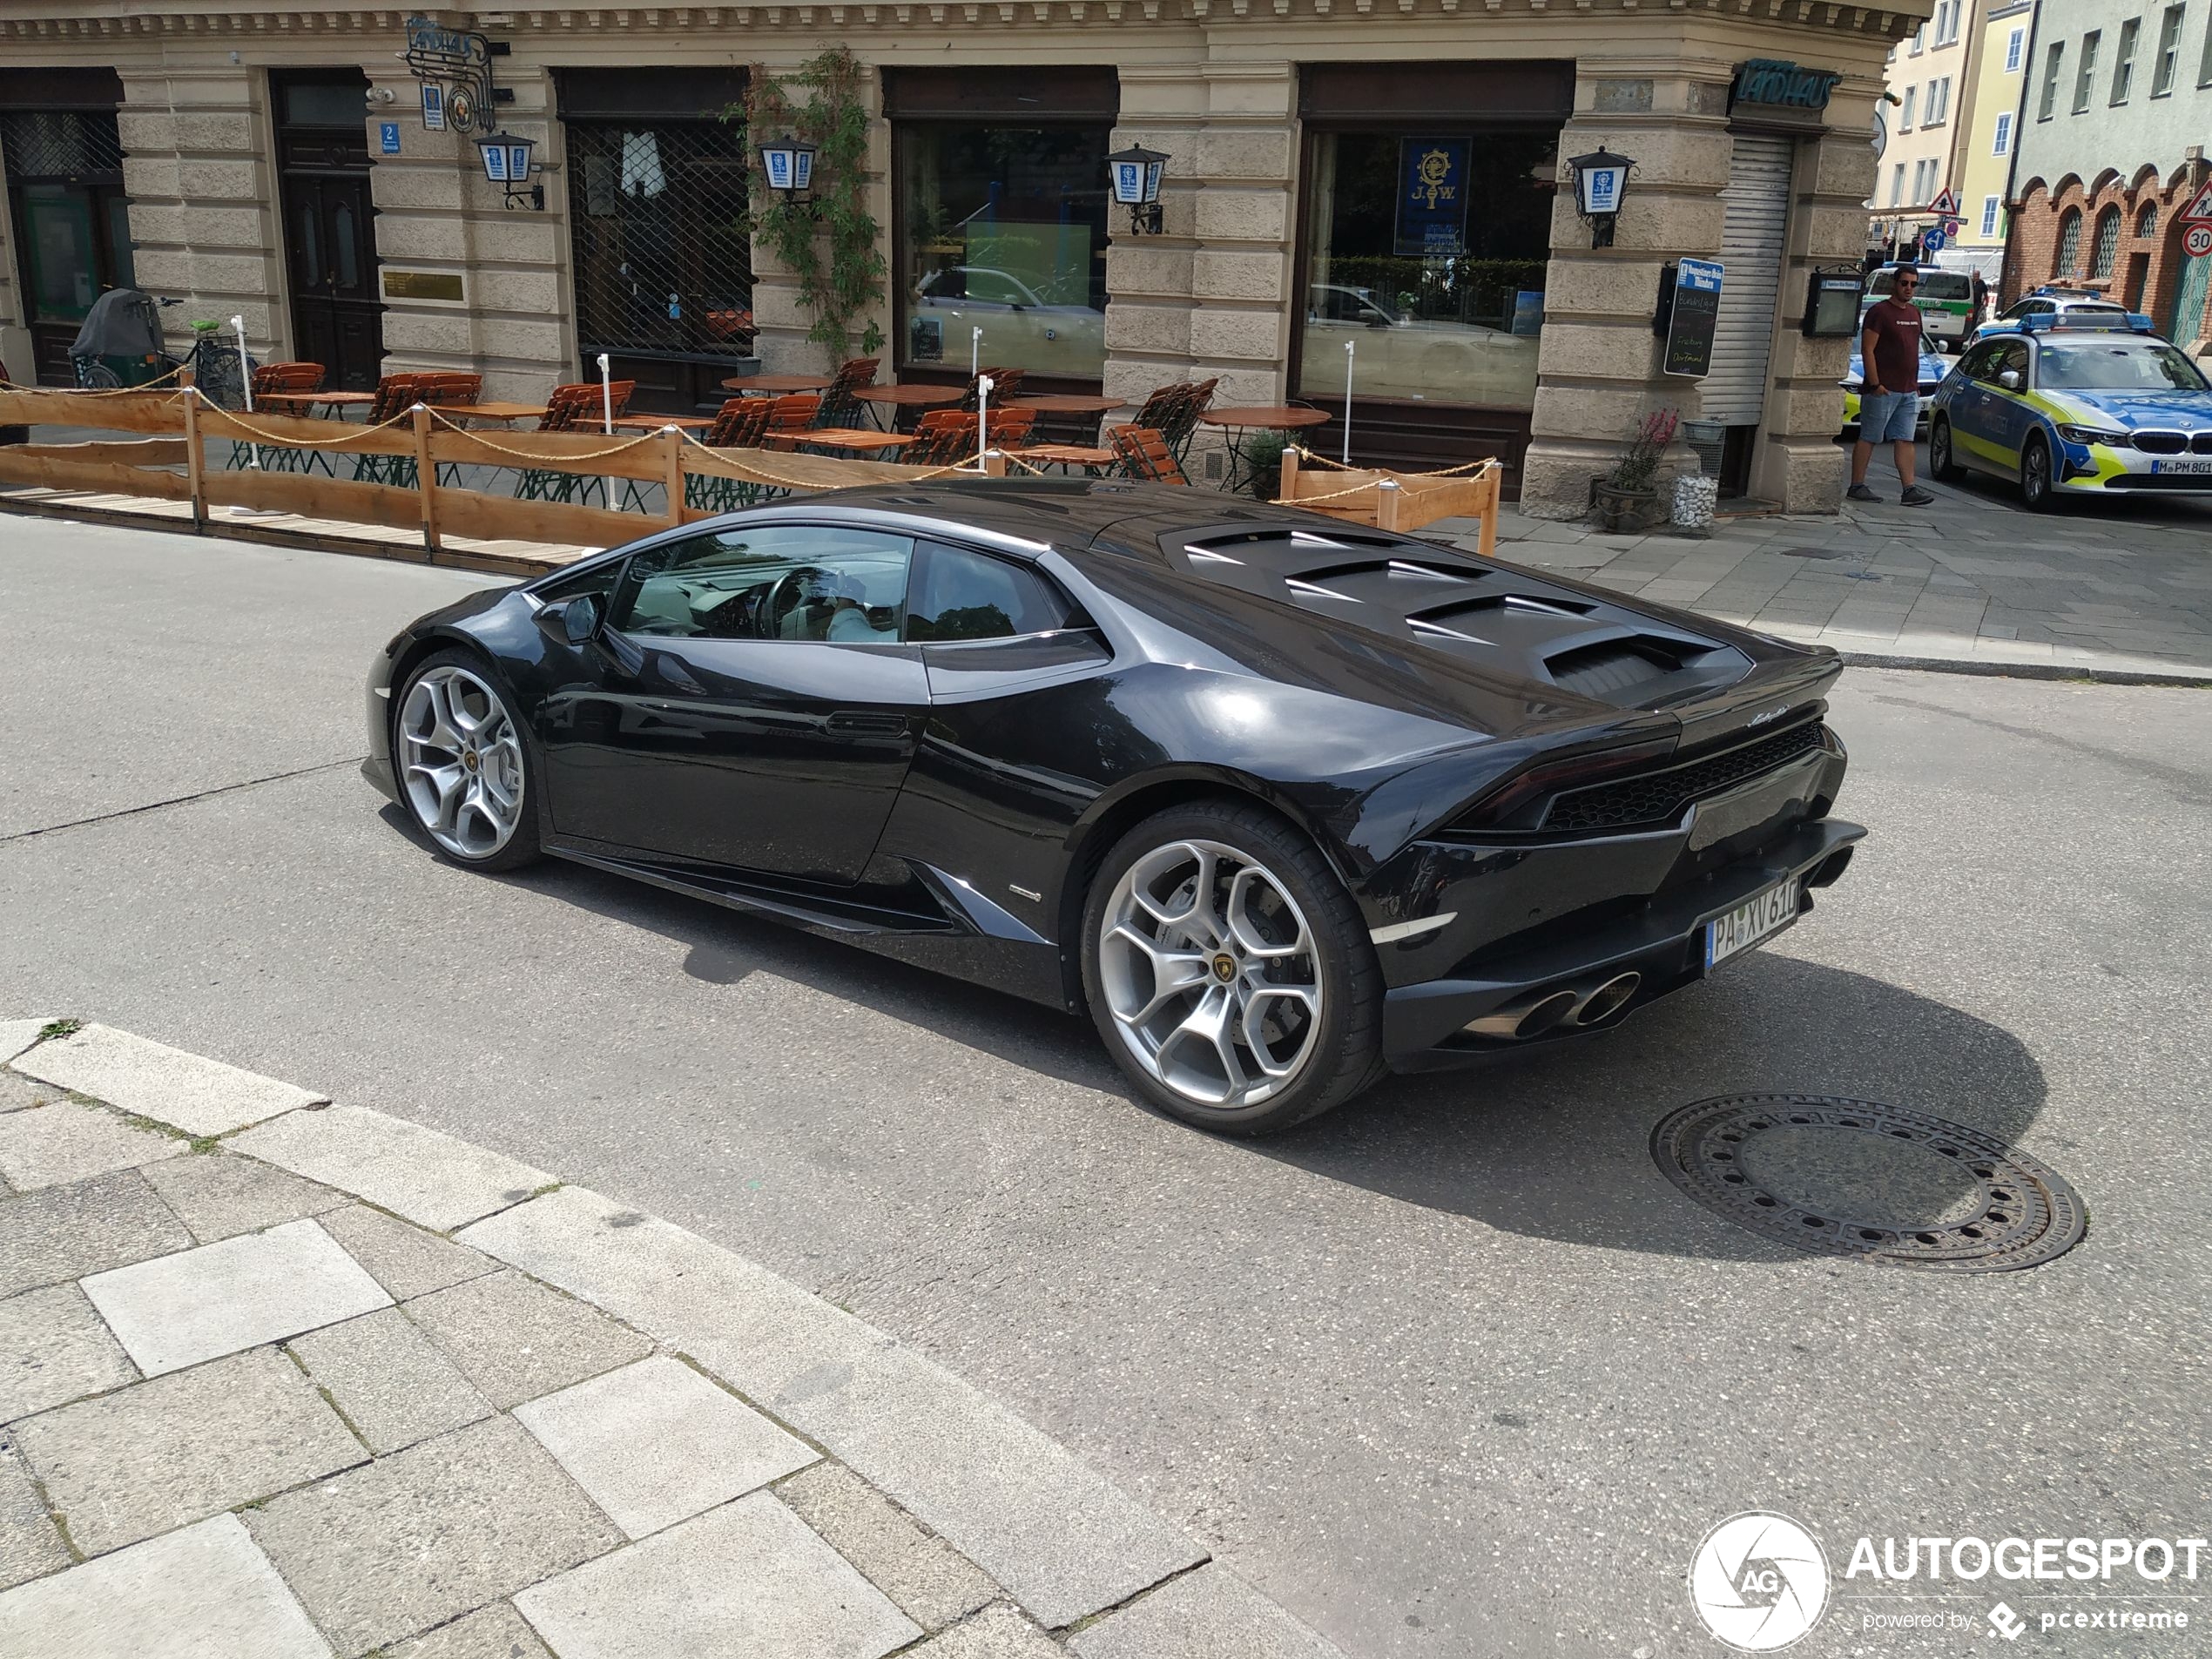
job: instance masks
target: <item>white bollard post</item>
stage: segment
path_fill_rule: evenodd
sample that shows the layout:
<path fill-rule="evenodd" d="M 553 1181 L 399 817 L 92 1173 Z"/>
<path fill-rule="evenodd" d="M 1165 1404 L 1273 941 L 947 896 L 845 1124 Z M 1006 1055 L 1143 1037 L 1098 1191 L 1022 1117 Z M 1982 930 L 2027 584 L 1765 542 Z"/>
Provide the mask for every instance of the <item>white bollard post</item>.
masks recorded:
<path fill-rule="evenodd" d="M 597 366 L 601 373 L 603 388 L 603 428 L 605 434 L 610 436 L 612 433 L 611 381 L 610 358 L 608 354 L 602 353 L 597 355 Z"/>
<path fill-rule="evenodd" d="M 971 379 L 980 372 L 980 342 L 984 330 L 979 326 L 972 328 L 971 347 Z"/>
<path fill-rule="evenodd" d="M 255 408 L 252 390 L 252 375 L 242 315 L 234 314 L 230 322 L 235 333 L 244 402 L 246 412 L 253 413 Z M 250 468 L 255 470 L 260 470 L 258 443 L 249 442 Z"/>
<path fill-rule="evenodd" d="M 1348 339 L 1345 344 L 1346 357 L 1346 381 L 1344 408 L 1344 429 L 1340 461 L 1348 467 L 1352 415 L 1352 383 L 1355 358 L 1355 342 Z"/>
<path fill-rule="evenodd" d="M 995 386 L 995 381 L 989 376 L 979 376 L 976 381 L 978 401 L 979 443 L 977 462 L 979 470 L 986 470 L 984 461 L 988 453 L 988 397 Z"/>

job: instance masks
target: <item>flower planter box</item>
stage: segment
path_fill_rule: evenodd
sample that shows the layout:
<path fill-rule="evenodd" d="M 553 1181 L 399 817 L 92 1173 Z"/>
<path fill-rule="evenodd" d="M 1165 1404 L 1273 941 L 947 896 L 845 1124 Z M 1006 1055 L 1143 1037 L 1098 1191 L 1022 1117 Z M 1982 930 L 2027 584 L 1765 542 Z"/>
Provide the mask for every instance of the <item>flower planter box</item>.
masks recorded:
<path fill-rule="evenodd" d="M 1594 509 L 1601 528 L 1608 531 L 1634 533 L 1653 529 L 1668 518 L 1656 489 L 1627 490 L 1600 481 L 1594 485 Z"/>

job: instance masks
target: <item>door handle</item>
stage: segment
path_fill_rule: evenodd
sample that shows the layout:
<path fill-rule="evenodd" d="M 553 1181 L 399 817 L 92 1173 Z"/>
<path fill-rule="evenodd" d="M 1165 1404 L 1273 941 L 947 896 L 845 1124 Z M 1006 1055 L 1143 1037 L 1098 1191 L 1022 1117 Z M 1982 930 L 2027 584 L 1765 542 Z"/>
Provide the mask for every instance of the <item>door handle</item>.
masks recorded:
<path fill-rule="evenodd" d="M 832 734 L 851 736 L 889 736 L 904 735 L 907 724 L 906 717 L 894 713 L 881 713 L 840 711 L 831 714 L 826 723 L 827 729 Z"/>

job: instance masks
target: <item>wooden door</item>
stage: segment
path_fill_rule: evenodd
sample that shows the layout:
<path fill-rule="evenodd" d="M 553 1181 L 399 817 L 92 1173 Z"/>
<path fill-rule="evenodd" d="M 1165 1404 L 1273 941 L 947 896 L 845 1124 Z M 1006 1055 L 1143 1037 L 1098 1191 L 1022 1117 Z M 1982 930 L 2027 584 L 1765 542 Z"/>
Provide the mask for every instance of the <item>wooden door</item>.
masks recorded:
<path fill-rule="evenodd" d="M 359 172 L 287 172 L 282 182 L 295 350 L 300 358 L 325 365 L 327 387 L 352 390 L 372 389 L 379 378 L 383 354 L 368 179 L 365 164 Z"/>

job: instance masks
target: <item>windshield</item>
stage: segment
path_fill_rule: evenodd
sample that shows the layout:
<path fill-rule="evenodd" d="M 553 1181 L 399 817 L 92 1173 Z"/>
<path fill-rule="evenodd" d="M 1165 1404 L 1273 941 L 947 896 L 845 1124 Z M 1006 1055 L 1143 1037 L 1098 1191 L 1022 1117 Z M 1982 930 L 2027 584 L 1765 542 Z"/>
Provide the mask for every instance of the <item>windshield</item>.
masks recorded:
<path fill-rule="evenodd" d="M 1970 300 L 1972 296 L 1971 277 L 1962 273 L 1923 268 L 1919 272 L 1919 286 L 1916 299 L 1920 301 Z M 1891 293 L 1894 278 L 1893 271 L 1883 271 L 1876 273 L 1869 285 L 1870 294 L 1886 296 Z"/>
<path fill-rule="evenodd" d="M 2141 341 L 2047 344 L 2040 355 L 2040 385 L 2047 389 L 2165 392 L 2201 392 L 2209 388 L 2204 375 L 2183 352 L 2168 344 Z"/>

